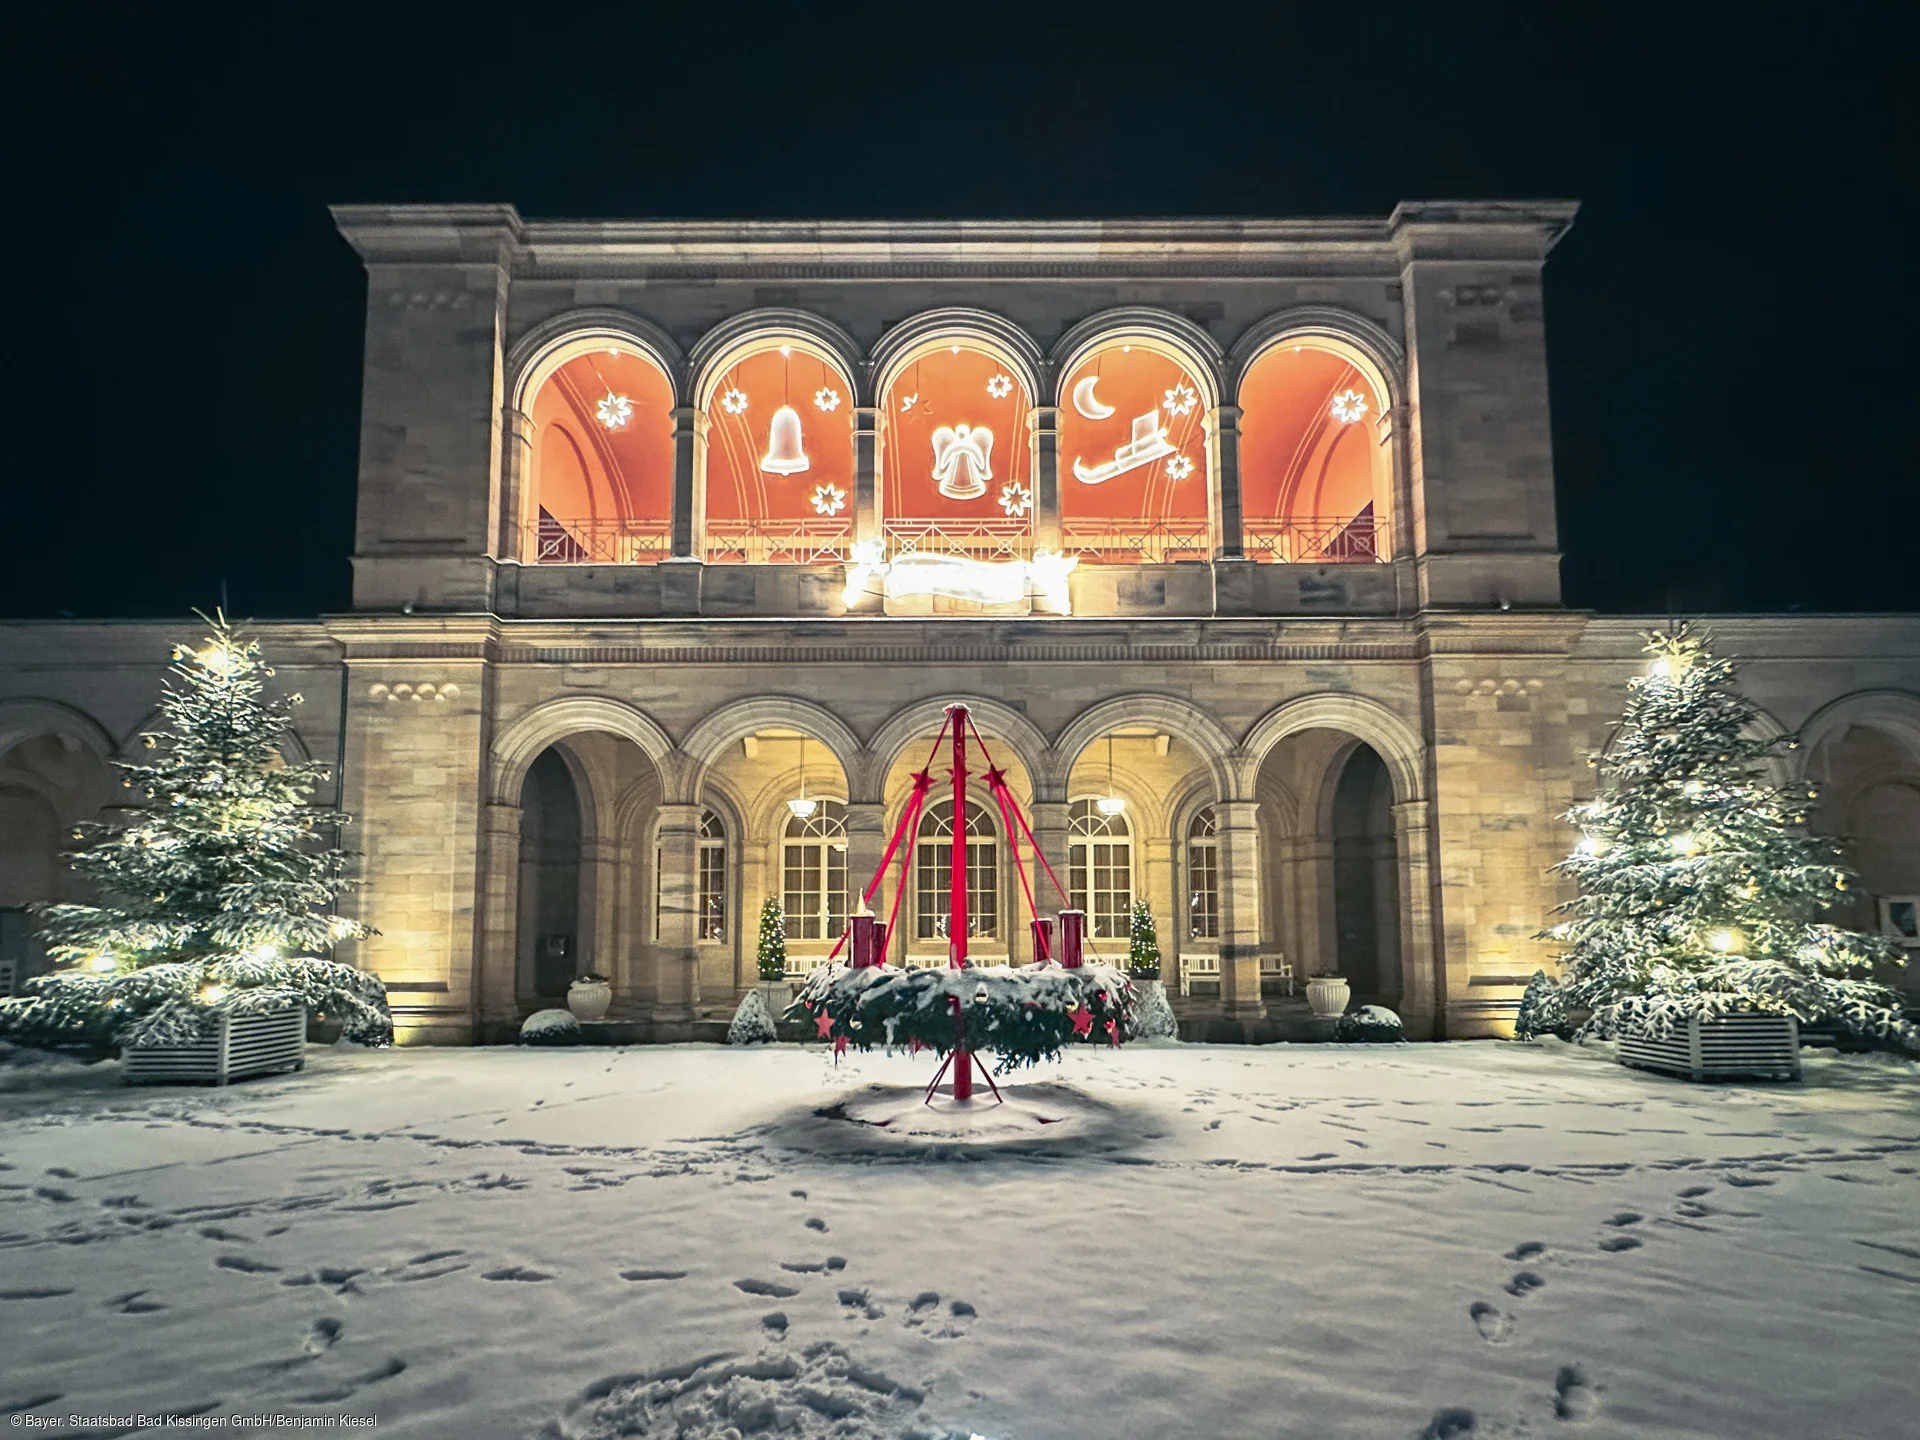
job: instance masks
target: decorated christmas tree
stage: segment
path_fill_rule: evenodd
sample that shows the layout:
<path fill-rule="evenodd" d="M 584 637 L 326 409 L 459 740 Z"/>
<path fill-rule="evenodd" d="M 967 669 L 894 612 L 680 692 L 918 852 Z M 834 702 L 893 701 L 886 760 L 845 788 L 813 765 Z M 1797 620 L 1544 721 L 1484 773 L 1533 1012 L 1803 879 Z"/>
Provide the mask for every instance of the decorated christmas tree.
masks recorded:
<path fill-rule="evenodd" d="M 1569 917 L 1546 934 L 1560 943 L 1564 998 L 1571 1008 L 1591 1011 L 1582 1035 L 1665 1034 L 1691 1017 L 1740 1012 L 1792 1014 L 1804 1022 L 1831 1020 L 1850 1030 L 1920 1049 L 1920 1031 L 1900 1019 L 1895 993 L 1873 980 L 1875 966 L 1901 963 L 1896 948 L 1883 938 L 1829 924 L 1823 918 L 1856 880 L 1839 862 L 1838 846 L 1806 829 L 1813 790 L 1774 784 L 1764 768 L 1790 741 L 1756 734 L 1757 708 L 1737 689 L 1735 666 L 1715 656 L 1685 625 L 1648 636 L 1649 670 L 1630 682 L 1623 719 L 1608 749 L 1596 758 L 1600 793 L 1569 813 L 1583 834 L 1574 853 L 1557 868 L 1578 883 L 1580 895 L 1559 910 Z"/>
<path fill-rule="evenodd" d="M 1158 979 L 1161 968 L 1161 956 L 1157 933 L 1149 903 L 1143 899 L 1134 901 L 1130 911 L 1129 969 L 1136 976 L 1146 975 Z"/>
<path fill-rule="evenodd" d="M 787 957 L 783 907 L 778 899 L 769 896 L 763 904 L 760 914 L 756 956 L 759 978 L 764 981 L 779 981 L 785 977 Z"/>
<path fill-rule="evenodd" d="M 27 997 L 0 1003 L 0 1036 L 30 1044 L 89 1047 L 184 1042 L 207 1030 L 222 1010 L 238 1014 L 280 1009 L 293 999 L 342 1022 L 345 1037 L 379 1046 L 393 1035 L 384 989 L 377 977 L 322 957 L 339 941 L 374 933 L 356 921 L 332 913 L 348 858 L 332 841 L 347 815 L 307 803 L 328 772 L 317 762 L 286 763 L 279 747 L 299 695 L 268 701 L 260 650 L 216 614 L 203 649 L 177 648 L 160 703 L 161 729 L 142 738 L 155 757 L 147 764 L 117 762 L 130 798 L 114 820 L 81 824 L 70 863 L 95 889 L 101 903 L 48 905 L 39 914 L 56 971 L 29 983 Z"/>

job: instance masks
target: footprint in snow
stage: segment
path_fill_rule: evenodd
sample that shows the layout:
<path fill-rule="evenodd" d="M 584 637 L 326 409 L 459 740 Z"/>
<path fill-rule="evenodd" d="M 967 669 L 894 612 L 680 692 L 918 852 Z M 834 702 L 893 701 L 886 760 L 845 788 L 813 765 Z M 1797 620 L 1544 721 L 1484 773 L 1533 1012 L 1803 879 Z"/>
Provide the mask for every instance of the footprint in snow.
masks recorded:
<path fill-rule="evenodd" d="M 1545 1280 L 1534 1271 L 1524 1270 L 1515 1273 L 1505 1287 L 1508 1294 L 1517 1297 L 1523 1297 L 1544 1286 Z"/>
<path fill-rule="evenodd" d="M 1473 1411 L 1461 1408 L 1446 1408 L 1435 1412 L 1427 1428 L 1421 1433 L 1420 1440 L 1462 1440 L 1475 1434 L 1477 1421 Z"/>
<path fill-rule="evenodd" d="M 807 1228 L 820 1233 L 826 1233 L 828 1229 L 826 1222 L 818 1217 L 809 1217 L 804 1222 Z"/>
<path fill-rule="evenodd" d="M 216 1226 L 208 1226 L 200 1229 L 198 1233 L 204 1238 L 227 1243 L 252 1243 L 252 1239 L 242 1234 L 226 1230 Z"/>
<path fill-rule="evenodd" d="M 1739 1188 L 1752 1188 L 1770 1186 L 1776 1182 L 1765 1178 L 1730 1175 L 1726 1177 L 1726 1183 Z"/>
<path fill-rule="evenodd" d="M 848 1287 L 838 1290 L 837 1297 L 842 1307 L 860 1312 L 868 1319 L 880 1319 L 886 1314 L 884 1307 L 872 1299 L 868 1290 L 863 1287 Z"/>
<path fill-rule="evenodd" d="M 22 1301 L 53 1298 L 73 1294 L 72 1288 L 43 1287 L 45 1288 L 27 1288 L 0 1290 L 0 1301 Z"/>
<path fill-rule="evenodd" d="M 45 1173 L 62 1179 L 79 1179 L 77 1172 L 62 1166 L 46 1167 Z"/>
<path fill-rule="evenodd" d="M 1519 1244 L 1511 1251 L 1506 1254 L 1505 1258 L 1511 1261 L 1519 1262 L 1534 1258 L 1545 1253 L 1547 1247 L 1543 1242 L 1527 1241 Z"/>
<path fill-rule="evenodd" d="M 1602 1252 L 1617 1253 L 1641 1247 L 1645 1243 L 1638 1237 L 1629 1233 L 1623 1233 L 1603 1238 L 1598 1243 L 1598 1247 Z"/>
<path fill-rule="evenodd" d="M 941 1315 L 941 1296 L 935 1291 L 922 1291 L 909 1304 L 904 1323 L 910 1329 L 925 1329 L 929 1338 L 939 1340 L 961 1338 L 967 1334 L 978 1313 L 973 1305 L 963 1300 L 955 1300 L 948 1304 L 945 1315 Z"/>
<path fill-rule="evenodd" d="M 785 1313 L 781 1311 L 772 1311 L 760 1318 L 763 1327 L 777 1336 L 784 1336 L 788 1327 L 788 1319 Z"/>
<path fill-rule="evenodd" d="M 488 1281 L 542 1282 L 554 1278 L 548 1273 L 538 1271 L 524 1266 L 512 1265 L 485 1272 L 481 1278 Z"/>
<path fill-rule="evenodd" d="M 1678 1198 L 1685 1199 L 1696 1199 L 1701 1196 L 1711 1193 L 1712 1185 L 1694 1185 L 1683 1189 L 1677 1193 Z"/>
<path fill-rule="evenodd" d="M 283 1278 L 280 1284 L 286 1287 L 297 1287 L 321 1285 L 340 1295 L 361 1293 L 359 1287 L 353 1283 L 355 1277 L 367 1272 L 362 1268 L 332 1267 L 320 1267 L 315 1270 Z"/>
<path fill-rule="evenodd" d="M 630 1282 L 677 1280 L 685 1278 L 688 1272 L 683 1271 L 652 1269 L 630 1269 L 617 1272 L 621 1278 Z"/>
<path fill-rule="evenodd" d="M 1470 1307 L 1469 1314 L 1481 1338 L 1493 1344 L 1505 1343 L 1511 1336 L 1514 1328 L 1514 1321 L 1512 1317 L 1488 1302 L 1478 1301 Z"/>
<path fill-rule="evenodd" d="M 790 1197 L 805 1200 L 808 1196 L 808 1192 L 802 1189 L 794 1189 L 790 1191 Z"/>
<path fill-rule="evenodd" d="M 335 1403 L 353 1397 L 361 1388 L 398 1375 L 406 1370 L 407 1362 L 395 1356 L 383 1364 L 341 1384 L 321 1390 L 291 1397 L 298 1403 L 315 1404 Z"/>
<path fill-rule="evenodd" d="M 337 1341 L 344 1328 L 343 1322 L 334 1318 L 325 1317 L 315 1320 L 303 1342 L 303 1348 L 306 1354 L 315 1357 L 331 1348 Z"/>
<path fill-rule="evenodd" d="M 1336 1158 L 1336 1152 L 1318 1152 L 1300 1157 L 1303 1163 L 1316 1162 Z"/>
<path fill-rule="evenodd" d="M 145 1314 L 158 1312 L 167 1309 L 164 1305 L 157 1302 L 148 1301 L 141 1298 L 149 1293 L 145 1289 L 110 1298 L 106 1303 L 106 1308 L 124 1314 Z"/>
<path fill-rule="evenodd" d="M 216 1258 L 214 1263 L 217 1268 L 248 1274 L 278 1273 L 281 1267 L 239 1255 L 224 1255 Z"/>
<path fill-rule="evenodd" d="M 1561 1366 L 1555 1380 L 1555 1414 L 1560 1420 L 1583 1421 L 1593 1418 L 1599 1409 L 1599 1388 L 1591 1383 L 1581 1368 L 1573 1365 Z"/>
<path fill-rule="evenodd" d="M 831 1256 L 823 1261 L 817 1262 L 798 1261 L 794 1262 L 781 1262 L 781 1269 L 795 1273 L 836 1273 L 846 1267 L 847 1262 L 845 1257 Z"/>
<path fill-rule="evenodd" d="M 1640 1223 L 1645 1217 L 1639 1213 L 1630 1211 L 1622 1211 L 1604 1221 L 1606 1225 L 1617 1228 L 1622 1228 Z"/>
<path fill-rule="evenodd" d="M 793 1297 L 800 1293 L 797 1288 L 770 1281 L 754 1278 L 746 1278 L 732 1282 L 734 1287 L 749 1295 L 780 1299 Z"/>

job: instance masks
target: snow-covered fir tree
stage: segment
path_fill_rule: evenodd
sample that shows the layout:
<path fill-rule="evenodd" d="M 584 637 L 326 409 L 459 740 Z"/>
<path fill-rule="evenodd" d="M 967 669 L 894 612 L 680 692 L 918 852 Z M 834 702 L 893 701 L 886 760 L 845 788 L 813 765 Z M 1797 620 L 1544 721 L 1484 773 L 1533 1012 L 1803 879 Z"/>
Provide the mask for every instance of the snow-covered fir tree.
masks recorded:
<path fill-rule="evenodd" d="M 779 900 L 769 896 L 763 904 L 760 914 L 756 956 L 758 975 L 762 980 L 777 981 L 785 977 L 787 955 L 783 908 Z"/>
<path fill-rule="evenodd" d="M 1136 974 L 1150 974 L 1157 978 L 1161 969 L 1161 954 L 1154 920 L 1148 901 L 1135 900 L 1130 910 L 1129 969 Z"/>
<path fill-rule="evenodd" d="M 1757 707 L 1737 689 L 1735 668 L 1683 625 L 1647 637 L 1648 670 L 1629 683 L 1623 718 L 1607 750 L 1592 761 L 1599 769 L 1598 795 L 1569 813 L 1583 834 L 1574 853 L 1556 868 L 1578 883 L 1579 897 L 1559 908 L 1568 918 L 1546 933 L 1564 946 L 1561 961 L 1566 1003 L 1592 1012 L 1582 1033 L 1608 1037 L 1629 1030 L 1663 1035 L 1688 1018 L 1742 1011 L 1793 1014 L 1804 1022 L 1832 1019 L 1848 1029 L 1920 1050 L 1920 1029 L 1900 1020 L 1895 993 L 1873 980 L 1874 968 L 1902 963 L 1898 950 L 1883 937 L 1836 926 L 1822 919 L 1857 880 L 1840 862 L 1837 844 L 1807 831 L 1812 789 L 1773 784 L 1765 767 L 1791 740 L 1756 734 Z"/>
<path fill-rule="evenodd" d="M 749 990 L 740 1001 L 727 1032 L 727 1044 L 737 1046 L 774 1042 L 778 1037 L 773 1018 L 758 990 Z"/>
<path fill-rule="evenodd" d="M 377 977 L 324 958 L 336 943 L 374 933 L 358 922 L 332 913 L 347 860 L 332 834 L 350 817 L 307 802 L 329 771 L 319 762 L 286 763 L 280 750 L 298 694 L 269 701 L 260 649 L 216 614 L 203 648 L 177 647 L 160 702 L 161 728 L 142 739 L 155 756 L 147 763 L 116 762 L 130 799 L 112 820 L 81 824 L 70 862 L 93 886 L 100 904 L 51 904 L 40 909 L 41 928 L 58 969 L 30 983 L 27 997 L 0 1003 L 0 1035 L 29 1044 L 93 1047 L 184 1040 L 204 1031 L 221 1010 L 243 1013 L 282 1008 L 291 998 L 342 1022 L 346 1037 L 371 1045 L 388 1044 L 393 1033 L 383 986 Z"/>
<path fill-rule="evenodd" d="M 1515 1023 L 1515 1038 L 1522 1040 L 1563 1033 L 1568 1025 L 1565 990 L 1543 970 L 1537 970 L 1530 979 L 1521 999 Z"/>

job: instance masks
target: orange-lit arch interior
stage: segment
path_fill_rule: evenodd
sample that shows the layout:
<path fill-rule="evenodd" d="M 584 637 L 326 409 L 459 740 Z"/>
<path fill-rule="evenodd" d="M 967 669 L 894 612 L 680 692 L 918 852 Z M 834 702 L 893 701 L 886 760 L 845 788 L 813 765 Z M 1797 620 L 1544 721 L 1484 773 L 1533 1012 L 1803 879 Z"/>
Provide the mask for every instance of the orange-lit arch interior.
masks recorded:
<path fill-rule="evenodd" d="M 985 524 L 1024 531 L 1031 528 L 1034 506 L 1027 419 L 1032 403 L 1015 367 L 987 349 L 963 342 L 934 346 L 902 366 L 888 383 L 883 398 L 883 510 L 886 520 L 963 526 Z M 953 492 L 971 488 L 966 479 L 976 470 L 970 459 L 952 467 L 946 493 L 936 478 L 935 439 L 940 431 L 962 432 L 977 442 L 981 428 L 992 434 L 984 453 L 988 470 L 982 494 L 958 499 Z M 1003 496 L 1011 496 L 1011 507 L 1002 504 Z"/>
<path fill-rule="evenodd" d="M 814 548 L 838 544 L 851 536 L 853 504 L 852 387 L 839 368 L 797 339 L 770 337 L 734 361 L 710 384 L 707 402 L 706 492 L 707 559 L 717 561 L 766 560 L 796 562 L 814 558 Z"/>
<path fill-rule="evenodd" d="M 1307 561 L 1384 559 L 1379 537 L 1389 512 L 1391 453 L 1386 423 L 1387 401 L 1371 372 L 1354 357 L 1324 342 L 1284 341 L 1261 354 L 1247 370 L 1240 385 L 1240 477 L 1248 553 L 1256 558 Z"/>
<path fill-rule="evenodd" d="M 1204 423 L 1210 393 L 1182 362 L 1141 342 L 1116 340 L 1077 360 L 1062 381 L 1059 421 L 1059 484 L 1064 544 L 1085 561 L 1131 564 L 1210 556 L 1209 484 Z"/>
<path fill-rule="evenodd" d="M 628 349 L 609 345 L 565 360 L 540 385 L 531 407 L 533 480 L 527 518 L 531 534 L 530 559 L 548 563 L 627 563 L 660 560 L 669 553 L 673 464 L 671 383 L 653 361 Z M 622 420 L 620 399 L 627 407 Z"/>

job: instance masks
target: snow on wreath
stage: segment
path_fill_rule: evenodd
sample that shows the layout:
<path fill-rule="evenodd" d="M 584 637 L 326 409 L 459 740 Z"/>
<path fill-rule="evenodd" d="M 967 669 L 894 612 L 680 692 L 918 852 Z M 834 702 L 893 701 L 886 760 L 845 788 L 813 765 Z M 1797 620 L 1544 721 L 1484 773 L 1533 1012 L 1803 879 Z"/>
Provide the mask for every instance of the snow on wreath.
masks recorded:
<path fill-rule="evenodd" d="M 282 1009 L 291 1001 L 341 1023 L 344 1037 L 373 1047 L 391 1043 L 392 1027 L 384 986 L 376 976 L 324 957 L 336 944 L 377 933 L 331 909 L 348 884 L 336 833 L 351 817 L 308 802 L 330 773 L 322 763 L 286 761 L 282 750 L 299 694 L 266 698 L 266 683 L 274 675 L 258 650 L 216 611 L 202 649 L 177 646 L 159 704 L 161 728 L 141 738 L 154 755 L 149 763 L 115 762 L 129 797 L 109 818 L 78 825 L 70 864 L 99 897 L 99 904 L 48 904 L 35 907 L 55 972 L 29 981 L 26 996 L 0 1002 L 0 1038 L 28 1045 L 104 1053 L 116 1047 L 185 1043 L 213 1030 L 221 1012 L 243 1014 Z"/>

